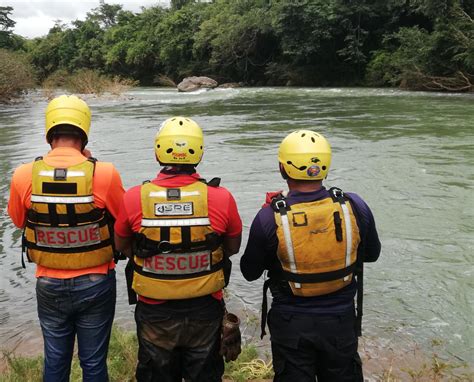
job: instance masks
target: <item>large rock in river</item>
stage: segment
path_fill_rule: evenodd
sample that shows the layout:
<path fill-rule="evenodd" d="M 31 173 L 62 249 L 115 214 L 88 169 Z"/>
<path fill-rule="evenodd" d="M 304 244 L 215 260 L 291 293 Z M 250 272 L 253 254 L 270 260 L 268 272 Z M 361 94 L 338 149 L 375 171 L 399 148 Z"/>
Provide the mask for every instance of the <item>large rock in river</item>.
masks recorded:
<path fill-rule="evenodd" d="M 185 78 L 179 83 L 177 87 L 179 92 L 189 92 L 197 90 L 203 88 L 208 88 L 212 89 L 218 86 L 218 82 L 208 77 L 202 76 L 196 77 L 198 76 L 189 77 Z"/>

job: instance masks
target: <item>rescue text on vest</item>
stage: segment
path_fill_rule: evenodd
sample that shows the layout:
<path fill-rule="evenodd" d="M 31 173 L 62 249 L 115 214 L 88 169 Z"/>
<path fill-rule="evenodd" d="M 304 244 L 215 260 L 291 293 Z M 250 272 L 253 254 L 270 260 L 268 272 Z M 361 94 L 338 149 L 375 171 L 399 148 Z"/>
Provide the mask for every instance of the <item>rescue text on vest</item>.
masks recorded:
<path fill-rule="evenodd" d="M 177 275 L 192 274 L 210 270 L 210 251 L 199 251 L 201 252 L 183 253 L 172 253 L 155 255 L 144 259 L 143 266 L 143 271 L 159 274 Z"/>
<path fill-rule="evenodd" d="M 101 242 L 100 235 L 99 224 L 92 224 L 76 227 L 59 228 L 53 227 L 35 227 L 36 237 L 38 246 L 54 248 L 71 248 L 82 247 L 90 245 L 98 244 Z"/>

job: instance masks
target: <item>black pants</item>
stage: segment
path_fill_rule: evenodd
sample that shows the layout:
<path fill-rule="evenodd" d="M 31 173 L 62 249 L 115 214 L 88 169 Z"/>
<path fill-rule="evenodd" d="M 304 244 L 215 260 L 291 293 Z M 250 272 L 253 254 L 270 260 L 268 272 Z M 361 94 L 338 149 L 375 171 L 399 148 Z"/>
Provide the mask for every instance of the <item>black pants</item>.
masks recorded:
<path fill-rule="evenodd" d="M 297 314 L 281 312 L 271 309 L 268 322 L 271 336 L 273 362 L 275 374 L 274 381 L 279 382 L 312 382 L 316 381 L 316 376 L 318 382 L 363 382 L 361 361 L 357 351 L 358 339 L 355 330 L 354 313 L 338 316 L 322 316 Z"/>
<path fill-rule="evenodd" d="M 136 376 L 138 382 L 181 382 L 183 377 L 186 382 L 221 382 L 224 371 L 224 365 L 223 358 L 219 354 L 221 326 L 223 311 L 222 304 L 208 295 L 208 299 L 203 299 L 201 306 L 189 309 L 186 304 L 167 302 L 163 304 L 153 305 L 138 302 L 135 313 L 139 346 L 138 361 Z"/>

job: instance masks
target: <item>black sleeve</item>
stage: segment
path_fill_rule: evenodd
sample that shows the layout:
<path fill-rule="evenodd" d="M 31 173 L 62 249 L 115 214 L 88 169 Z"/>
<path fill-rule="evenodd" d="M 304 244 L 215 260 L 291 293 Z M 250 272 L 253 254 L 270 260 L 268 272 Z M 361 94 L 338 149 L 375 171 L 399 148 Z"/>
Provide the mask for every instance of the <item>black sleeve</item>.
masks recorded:
<path fill-rule="evenodd" d="M 356 215 L 361 237 L 361 247 L 363 250 L 363 254 L 364 262 L 375 262 L 379 257 L 381 250 L 381 244 L 378 235 L 373 214 L 367 204 L 356 194 L 351 193 L 349 196 L 350 201 Z"/>
<path fill-rule="evenodd" d="M 276 234 L 272 237 L 269 238 L 262 225 L 259 215 L 258 213 L 251 226 L 247 245 L 244 253 L 240 261 L 241 272 L 246 280 L 251 281 L 258 279 L 263 273 L 265 269 L 269 269 L 269 263 L 272 258 L 275 258 L 278 242 L 275 243 Z"/>

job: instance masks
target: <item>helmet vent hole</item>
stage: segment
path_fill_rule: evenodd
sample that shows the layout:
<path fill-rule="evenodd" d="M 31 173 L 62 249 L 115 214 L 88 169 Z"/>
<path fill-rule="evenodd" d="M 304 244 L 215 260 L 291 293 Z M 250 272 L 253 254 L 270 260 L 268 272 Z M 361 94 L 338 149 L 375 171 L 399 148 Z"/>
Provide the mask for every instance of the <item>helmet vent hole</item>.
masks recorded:
<path fill-rule="evenodd" d="M 160 148 L 160 145 L 158 143 L 157 148 Z"/>
<path fill-rule="evenodd" d="M 292 163 L 292 161 L 287 161 L 287 164 L 291 165 Z"/>
<path fill-rule="evenodd" d="M 314 144 L 316 142 L 314 137 L 311 137 L 311 140 Z"/>
<path fill-rule="evenodd" d="M 327 167 L 326 166 L 322 166 L 322 170 L 326 170 Z"/>
<path fill-rule="evenodd" d="M 173 151 L 173 148 L 169 148 L 169 150 L 168 148 L 166 152 L 169 154 Z"/>
<path fill-rule="evenodd" d="M 171 118 L 171 121 L 175 121 L 176 119 L 177 118 L 173 118 L 172 120 Z"/>
<path fill-rule="evenodd" d="M 304 132 L 301 136 L 301 137 L 305 137 L 306 134 Z"/>
<path fill-rule="evenodd" d="M 189 153 L 192 154 L 196 153 L 195 152 L 193 149 L 189 149 Z"/>
<path fill-rule="evenodd" d="M 179 125 L 182 126 L 183 125 L 183 121 L 179 121 Z"/>
<path fill-rule="evenodd" d="M 201 151 L 203 147 L 201 145 L 200 147 Z"/>

